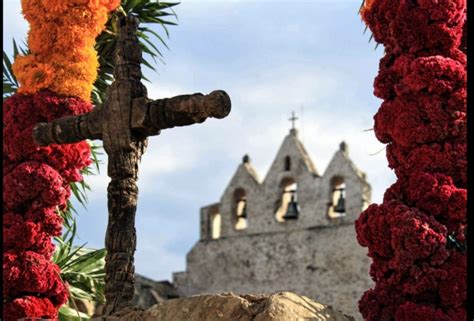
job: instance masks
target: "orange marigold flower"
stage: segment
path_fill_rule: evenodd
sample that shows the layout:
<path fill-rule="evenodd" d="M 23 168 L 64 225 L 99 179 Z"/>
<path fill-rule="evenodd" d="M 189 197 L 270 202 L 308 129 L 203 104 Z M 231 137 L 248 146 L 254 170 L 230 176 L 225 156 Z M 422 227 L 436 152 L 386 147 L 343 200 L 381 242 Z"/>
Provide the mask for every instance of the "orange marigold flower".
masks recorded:
<path fill-rule="evenodd" d="M 63 28 L 63 33 L 58 34 L 55 45 L 53 51 L 62 53 L 64 56 L 68 56 L 70 53 L 68 52 L 88 47 L 93 47 L 95 42 L 95 34 L 91 34 L 91 32 L 87 29 L 73 25 L 69 25 Z"/>
<path fill-rule="evenodd" d="M 88 35 L 92 35 L 94 38 L 102 32 L 108 19 L 107 9 L 106 11 L 104 7 L 99 10 L 93 10 L 85 9 L 82 7 L 73 7 L 65 13 L 61 20 L 64 21 L 64 25 L 72 25 L 80 27 L 87 29 Z"/>
<path fill-rule="evenodd" d="M 101 4 L 105 6 L 106 7 L 108 11 L 112 11 L 119 7 L 119 6 L 121 2 L 120 0 L 101 0 Z"/>
<path fill-rule="evenodd" d="M 30 29 L 28 33 L 28 41 L 29 49 L 33 52 L 37 54 L 50 52 L 57 40 L 59 26 L 49 24 L 39 23 L 30 23 Z"/>
<path fill-rule="evenodd" d="M 54 70 L 49 64 L 45 63 L 36 63 L 34 55 L 29 55 L 27 56 L 17 56 L 13 66 L 13 70 L 21 86 L 18 91 L 21 93 L 34 93 L 42 89 L 48 88 L 48 86 L 52 83 L 53 79 L 53 74 Z"/>
<path fill-rule="evenodd" d="M 120 2 L 115 5 L 115 8 L 114 5 L 116 3 L 109 3 L 112 2 L 118 2 L 115 0 L 85 0 L 70 0 L 70 2 L 76 5 L 82 6 L 87 8 L 93 11 L 98 10 L 105 9 L 109 11 L 110 11 L 116 8 Z"/>
<path fill-rule="evenodd" d="M 36 61 L 35 55 L 31 54 L 32 55 L 21 56 L 23 55 L 18 55 L 15 57 L 15 61 L 13 62 L 12 67 L 14 75 L 18 78 L 23 71 L 29 66 L 34 64 Z"/>
<path fill-rule="evenodd" d="M 54 53 L 48 56 L 48 61 L 53 61 L 53 67 L 55 71 L 54 79 L 49 88 L 52 91 L 60 94 L 79 97 L 87 101 L 90 101 L 90 94 L 92 90 L 92 85 L 97 76 L 98 62 L 97 55 L 93 48 L 85 48 L 76 52 L 76 62 L 74 62 L 69 58 L 72 56 L 65 56 L 58 53 Z"/>
<path fill-rule="evenodd" d="M 89 0 L 88 2 L 88 6 L 90 10 L 97 10 L 101 9 L 101 5 L 100 0 Z"/>
<path fill-rule="evenodd" d="M 70 0 L 70 2 L 76 5 L 86 5 L 92 0 Z"/>
<path fill-rule="evenodd" d="M 71 96 L 77 96 L 89 102 L 93 83 L 96 79 L 98 66 L 97 55 L 93 48 L 97 36 L 104 30 L 108 17 L 108 11 L 115 9 L 120 5 L 120 0 L 22 0 L 23 15 L 31 23 L 28 38 L 29 47 L 33 54 L 19 59 L 14 70 L 23 88 L 19 91 L 32 93 L 45 87 L 56 93 Z"/>
<path fill-rule="evenodd" d="M 59 0 L 40 0 L 41 3 L 49 13 L 55 15 L 57 18 L 67 10 L 71 3 L 71 1 Z"/>
<path fill-rule="evenodd" d="M 34 22 L 41 23 L 47 20 L 47 12 L 46 10 L 40 1 L 34 0 L 21 0 L 22 9 L 22 13 L 26 20 L 31 23 Z"/>

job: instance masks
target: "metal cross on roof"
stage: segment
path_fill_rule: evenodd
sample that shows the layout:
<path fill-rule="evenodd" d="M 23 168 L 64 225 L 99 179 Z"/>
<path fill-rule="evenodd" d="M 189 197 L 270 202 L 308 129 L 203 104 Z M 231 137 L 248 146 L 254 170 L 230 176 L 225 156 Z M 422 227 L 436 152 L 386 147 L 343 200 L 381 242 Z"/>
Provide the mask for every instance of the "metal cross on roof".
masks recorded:
<path fill-rule="evenodd" d="M 295 120 L 299 119 L 298 118 L 297 116 L 296 118 L 294 111 L 292 111 L 292 117 L 288 119 L 288 120 L 292 122 L 292 130 L 296 129 L 295 128 Z"/>

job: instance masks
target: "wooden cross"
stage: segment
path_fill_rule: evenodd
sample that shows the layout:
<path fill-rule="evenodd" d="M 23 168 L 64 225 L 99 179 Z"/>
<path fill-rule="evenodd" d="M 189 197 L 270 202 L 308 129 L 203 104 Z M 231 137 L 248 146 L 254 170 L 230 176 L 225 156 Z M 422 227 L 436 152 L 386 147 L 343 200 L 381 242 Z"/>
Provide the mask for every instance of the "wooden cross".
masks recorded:
<path fill-rule="evenodd" d="M 292 117 L 287 120 L 290 120 L 292 123 L 292 130 L 296 129 L 295 128 L 295 120 L 299 119 L 298 118 L 297 116 L 296 118 L 294 111 L 292 111 Z"/>
<path fill-rule="evenodd" d="M 230 97 L 223 91 L 214 91 L 208 95 L 197 94 L 177 96 L 169 99 L 151 100 L 147 98 L 146 88 L 141 82 L 141 70 L 140 66 L 142 54 L 136 34 L 138 23 L 136 18 L 131 16 L 120 19 L 120 29 L 115 54 L 114 81 L 107 90 L 104 104 L 95 108 L 89 113 L 77 116 L 69 116 L 47 123 L 36 124 L 33 133 L 33 138 L 38 145 L 75 143 L 85 139 L 101 139 L 105 150 L 109 158 L 107 172 L 111 180 L 108 186 L 108 208 L 109 214 L 105 242 L 107 252 L 105 268 L 105 294 L 106 300 L 105 315 L 111 315 L 130 305 L 134 293 L 134 254 L 136 246 L 135 216 L 138 192 L 137 184 L 138 164 L 147 144 L 147 137 L 160 134 L 160 130 L 177 126 L 184 126 L 203 122 L 207 117 L 223 118 L 229 114 L 231 107 Z"/>

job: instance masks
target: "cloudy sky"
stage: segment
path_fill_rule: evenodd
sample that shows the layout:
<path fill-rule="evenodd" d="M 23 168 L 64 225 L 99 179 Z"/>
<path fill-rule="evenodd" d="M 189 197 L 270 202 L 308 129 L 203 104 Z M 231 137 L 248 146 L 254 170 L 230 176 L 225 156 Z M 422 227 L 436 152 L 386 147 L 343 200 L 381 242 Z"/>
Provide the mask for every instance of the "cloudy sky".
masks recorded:
<path fill-rule="evenodd" d="M 293 110 L 297 113 L 300 136 L 319 172 L 323 173 L 330 159 L 343 139 L 348 143 L 350 156 L 357 166 L 366 172 L 373 189 L 373 202 L 381 202 L 384 190 L 395 180 L 385 158 L 384 146 L 377 141 L 372 130 L 374 115 L 381 101 L 373 96 L 373 82 L 383 50 L 368 42 L 370 33 L 363 33 L 365 27 L 357 13 L 362 0 L 264 1 L 198 1 L 184 0 L 176 8 L 179 26 L 170 27 L 169 50 L 164 50 L 165 64 L 158 64 L 158 73 L 145 71 L 151 82 L 146 84 L 150 98 L 159 98 L 198 92 L 207 93 L 216 89 L 223 89 L 231 96 L 232 110 L 229 116 L 222 120 L 210 119 L 203 124 L 163 131 L 161 135 L 150 139 L 148 150 L 142 160 L 139 176 L 140 195 L 136 222 L 138 237 L 136 260 L 136 272 L 158 280 L 170 279 L 173 271 L 185 270 L 185 255 L 199 238 L 199 208 L 218 200 L 241 161 L 242 156 L 247 153 L 263 178 L 290 126 L 288 119 Z M 87 209 L 81 209 L 78 219 L 79 243 L 87 242 L 88 247 L 103 247 L 107 219 L 106 196 L 106 160 L 104 156 L 100 174 L 86 179 L 92 188 Z M 12 53 L 11 39 L 25 40 L 28 25 L 21 17 L 20 0 L 5 0 L 4 5 L 4 51 Z"/>

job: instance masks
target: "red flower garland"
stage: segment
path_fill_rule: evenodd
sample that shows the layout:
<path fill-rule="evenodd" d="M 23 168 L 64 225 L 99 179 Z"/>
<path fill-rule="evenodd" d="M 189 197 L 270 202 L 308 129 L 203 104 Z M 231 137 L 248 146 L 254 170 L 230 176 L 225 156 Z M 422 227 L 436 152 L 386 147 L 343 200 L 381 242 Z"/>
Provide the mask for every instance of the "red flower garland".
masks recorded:
<path fill-rule="evenodd" d="M 11 321 L 24 317 L 56 318 L 60 307 L 67 301 L 67 289 L 60 279 L 58 268 L 51 260 L 54 247 L 50 238 L 61 234 L 62 221 L 56 210 L 65 210 L 70 193 L 70 183 L 82 180 L 80 171 L 91 163 L 89 145 L 85 142 L 60 146 L 38 147 L 32 140 L 32 129 L 38 122 L 49 122 L 64 116 L 81 114 L 91 110 L 90 97 L 93 83 L 97 75 L 97 54 L 93 47 L 95 39 L 105 27 L 109 12 L 120 6 L 120 0 L 22 0 L 22 12 L 30 24 L 28 43 L 31 52 L 25 56 L 17 55 L 12 66 L 13 72 L 20 85 L 16 94 L 4 102 L 3 186 L 4 206 L 3 230 L 5 235 L 3 242 L 4 248 L 4 320 Z"/>
<path fill-rule="evenodd" d="M 24 296 L 15 299 L 9 303 L 4 305 L 4 310 L 3 315 L 9 318 L 4 320 L 17 320 L 26 316 L 40 317 L 47 318 L 52 318 L 56 317 L 57 313 L 57 308 L 52 304 L 50 300 L 46 298 L 42 298 L 34 296 Z"/>
<path fill-rule="evenodd" d="M 50 237 L 61 235 L 62 219 L 57 213 L 57 209 L 65 209 L 70 193 L 69 183 L 83 180 L 79 171 L 91 163 L 89 146 L 86 142 L 64 145 L 53 145 L 46 147 L 39 147 L 33 143 L 32 129 L 39 122 L 48 122 L 67 115 L 75 115 L 90 111 L 93 105 L 79 98 L 63 97 L 48 91 L 42 91 L 32 95 L 16 94 L 4 102 L 4 157 L 3 161 L 4 177 L 3 182 L 4 214 L 3 218 L 4 246 L 3 280 L 4 310 L 3 317 L 5 321 L 13 321 L 23 317 L 56 318 L 58 308 L 66 302 L 68 297 L 67 287 L 60 278 L 60 269 L 50 260 L 55 249 Z"/>
<path fill-rule="evenodd" d="M 357 239 L 361 245 L 367 247 L 372 261 L 370 273 L 376 285 L 364 294 L 359 303 L 360 312 L 367 321 L 400 321 L 423 320 L 456 321 L 466 320 L 466 284 L 467 272 L 465 252 L 449 245 L 450 238 L 461 244 L 465 243 L 467 158 L 466 149 L 466 77 L 465 34 L 466 0 L 419 0 L 413 1 L 367 0 L 361 15 L 373 33 L 375 40 L 385 46 L 385 55 L 380 62 L 380 70 L 374 84 L 374 95 L 385 100 L 374 118 L 374 132 L 380 141 L 387 144 L 387 156 L 389 164 L 397 176 L 397 182 L 387 190 L 382 205 L 372 205 L 362 213 L 356 223 Z"/>

